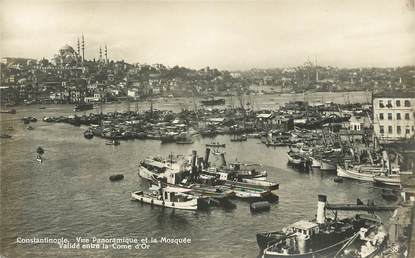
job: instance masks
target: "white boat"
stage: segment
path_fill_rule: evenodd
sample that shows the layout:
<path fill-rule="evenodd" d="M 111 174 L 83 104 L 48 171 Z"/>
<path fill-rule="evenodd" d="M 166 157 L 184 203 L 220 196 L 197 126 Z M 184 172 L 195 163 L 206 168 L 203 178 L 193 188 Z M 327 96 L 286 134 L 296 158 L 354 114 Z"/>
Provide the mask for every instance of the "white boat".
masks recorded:
<path fill-rule="evenodd" d="M 310 165 L 314 168 L 319 168 L 321 167 L 321 163 L 318 159 L 311 157 L 312 165 Z"/>
<path fill-rule="evenodd" d="M 163 207 L 175 209 L 188 210 L 198 210 L 198 201 L 199 197 L 194 196 L 190 194 L 191 189 L 167 186 L 167 187 L 150 188 L 151 192 L 138 191 L 132 192 L 131 195 L 132 198 L 141 202 Z"/>
<path fill-rule="evenodd" d="M 337 166 L 336 165 L 335 163 L 330 160 L 324 159 L 323 158 L 320 162 L 320 170 L 333 170 L 335 171 Z"/>
<path fill-rule="evenodd" d="M 348 178 L 357 180 L 370 182 L 374 182 L 374 177 L 381 174 L 387 172 L 382 168 L 380 167 L 360 165 L 359 166 L 351 167 L 344 167 L 338 166 L 337 169 L 337 176 L 345 178 Z"/>
<path fill-rule="evenodd" d="M 166 161 L 164 162 L 158 161 L 153 158 L 148 158 L 140 162 L 138 175 L 142 178 L 152 181 L 156 178 L 167 178 L 167 183 L 174 184 L 178 184 L 182 180 L 183 180 L 182 176 L 186 171 L 190 171 L 190 164 L 184 160 L 177 162 L 171 160 L 170 162 Z"/>
<path fill-rule="evenodd" d="M 302 162 L 302 157 L 296 154 L 292 153 L 289 153 L 287 154 L 288 158 L 288 162 L 291 164 L 296 165 L 300 165 Z"/>
<path fill-rule="evenodd" d="M 378 175 L 373 178 L 375 183 L 385 185 L 396 186 L 400 186 L 401 184 L 401 179 L 399 174 L 393 174 L 389 175 Z"/>

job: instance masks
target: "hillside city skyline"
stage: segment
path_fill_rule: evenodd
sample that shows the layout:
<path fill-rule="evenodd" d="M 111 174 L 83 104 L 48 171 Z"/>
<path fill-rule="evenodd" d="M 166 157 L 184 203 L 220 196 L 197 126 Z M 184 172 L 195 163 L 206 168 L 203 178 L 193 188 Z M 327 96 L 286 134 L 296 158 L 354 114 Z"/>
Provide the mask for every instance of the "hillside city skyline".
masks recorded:
<path fill-rule="evenodd" d="M 413 35 L 415 23 L 414 9 L 407 6 L 406 0 L 392 1 L 348 1 L 343 3 L 324 0 L 316 0 L 311 4 L 303 0 L 298 1 L 252 2 L 237 3 L 233 2 L 168 2 L 153 4 L 133 1 L 121 4 L 117 1 L 102 2 L 66 1 L 10 1 L 6 0 L 2 2 L 0 31 L 2 31 L 0 52 L 2 57 L 51 58 L 61 46 L 68 44 L 75 48 L 76 40 L 83 33 L 86 37 L 85 57 L 90 60 L 98 56 L 99 47 L 109 46 L 110 60 L 124 60 L 129 63 L 159 63 L 171 66 L 177 65 L 197 69 L 209 66 L 216 67 L 221 70 L 244 70 L 255 68 L 291 67 L 303 64 L 308 56 L 313 63 L 316 57 L 318 64 L 347 68 L 356 67 L 392 67 L 413 65 L 415 58 L 415 41 Z"/>

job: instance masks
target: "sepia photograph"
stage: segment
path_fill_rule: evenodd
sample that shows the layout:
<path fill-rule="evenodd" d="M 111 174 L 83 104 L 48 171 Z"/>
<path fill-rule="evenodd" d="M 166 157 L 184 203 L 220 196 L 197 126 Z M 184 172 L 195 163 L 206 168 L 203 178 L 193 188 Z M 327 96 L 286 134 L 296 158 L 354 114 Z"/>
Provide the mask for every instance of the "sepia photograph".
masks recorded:
<path fill-rule="evenodd" d="M 0 258 L 93 258 L 122 257 L 180 258 L 415 258 L 415 0 L 28 0 L 0 0 Z"/>

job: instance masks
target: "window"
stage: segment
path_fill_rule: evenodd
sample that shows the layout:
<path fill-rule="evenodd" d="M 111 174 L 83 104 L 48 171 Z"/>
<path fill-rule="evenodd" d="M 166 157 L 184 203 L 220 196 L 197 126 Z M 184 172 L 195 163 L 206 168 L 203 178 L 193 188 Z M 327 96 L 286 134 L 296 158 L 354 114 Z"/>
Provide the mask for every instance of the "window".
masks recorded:
<path fill-rule="evenodd" d="M 382 113 L 379 114 L 379 119 L 382 120 L 384 120 L 384 114 Z"/>
<path fill-rule="evenodd" d="M 384 108 L 383 100 L 379 100 L 379 108 Z"/>
<path fill-rule="evenodd" d="M 388 108 L 392 108 L 392 100 L 388 100 L 387 108 L 388 106 Z"/>
<path fill-rule="evenodd" d="M 380 134 L 384 134 L 384 126 L 380 126 Z"/>
<path fill-rule="evenodd" d="M 405 108 L 406 107 L 410 107 L 411 105 L 411 104 L 409 100 L 405 100 L 404 103 Z"/>
<path fill-rule="evenodd" d="M 388 120 L 392 120 L 392 113 L 388 113 Z"/>
<path fill-rule="evenodd" d="M 401 105 L 401 104 L 400 100 L 396 100 L 396 107 L 400 107 Z"/>
<path fill-rule="evenodd" d="M 405 113 L 405 120 L 410 120 L 410 114 L 409 113 Z"/>
<path fill-rule="evenodd" d="M 388 126 L 388 134 L 392 134 L 393 132 L 393 128 L 390 124 L 390 126 Z"/>
<path fill-rule="evenodd" d="M 401 120 L 401 113 L 397 113 L 396 115 L 396 119 L 399 120 Z"/>
<path fill-rule="evenodd" d="M 410 134 L 410 127 L 408 126 L 406 126 L 405 134 L 406 132 L 406 134 Z"/>
<path fill-rule="evenodd" d="M 397 134 L 401 134 L 401 126 L 397 126 Z"/>

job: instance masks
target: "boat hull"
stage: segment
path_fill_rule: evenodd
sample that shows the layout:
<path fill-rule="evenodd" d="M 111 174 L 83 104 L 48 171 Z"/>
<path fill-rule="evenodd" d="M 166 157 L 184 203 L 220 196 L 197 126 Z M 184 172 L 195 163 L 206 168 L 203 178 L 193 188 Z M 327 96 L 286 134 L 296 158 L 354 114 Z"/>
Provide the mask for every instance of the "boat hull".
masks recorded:
<path fill-rule="evenodd" d="M 400 176 L 390 176 L 392 177 L 384 176 L 374 176 L 374 178 L 373 179 L 376 184 L 384 185 L 395 186 L 399 186 L 401 185 L 401 181 Z"/>
<path fill-rule="evenodd" d="M 265 258 L 278 258 L 276 257 L 283 258 L 305 258 L 326 257 L 334 257 L 339 250 L 341 249 L 344 244 L 352 238 L 353 237 L 348 237 L 350 238 L 345 239 L 334 244 L 328 247 L 315 251 L 303 254 L 282 254 L 270 251 L 267 251 L 267 249 L 265 249 L 262 257 Z"/>
<path fill-rule="evenodd" d="M 349 169 L 345 169 L 345 168 L 339 166 L 337 169 L 337 176 L 345 178 L 348 178 L 363 181 L 370 182 L 374 182 L 374 178 L 375 174 L 373 173 L 361 173 L 357 171 Z"/>
<path fill-rule="evenodd" d="M 320 170 L 329 171 L 336 171 L 336 167 L 337 168 L 336 164 L 335 164 L 330 161 L 325 160 L 321 160 L 320 163 Z"/>
<path fill-rule="evenodd" d="M 182 202 L 175 202 L 165 201 L 160 199 L 154 198 L 144 195 L 142 191 L 137 191 L 139 192 L 135 192 L 131 193 L 131 197 L 135 200 L 152 205 L 158 206 L 166 208 L 185 210 L 197 210 L 198 208 L 198 202 L 196 198 L 188 201 Z"/>

